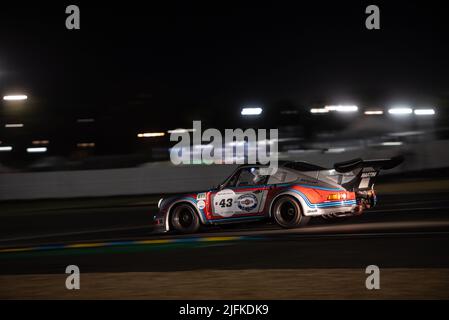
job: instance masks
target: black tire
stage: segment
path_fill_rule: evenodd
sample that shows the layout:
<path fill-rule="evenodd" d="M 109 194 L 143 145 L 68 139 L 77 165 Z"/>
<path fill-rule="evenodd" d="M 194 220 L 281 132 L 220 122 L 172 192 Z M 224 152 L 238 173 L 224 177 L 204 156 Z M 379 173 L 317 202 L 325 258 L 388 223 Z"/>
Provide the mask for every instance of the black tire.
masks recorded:
<path fill-rule="evenodd" d="M 200 227 L 200 221 L 198 216 L 194 209 L 191 205 L 187 204 L 179 204 L 171 210 L 170 219 L 171 224 L 176 231 L 182 233 L 193 233 L 197 232 Z"/>
<path fill-rule="evenodd" d="M 297 200 L 290 196 L 282 196 L 278 199 L 277 199 L 272 208 L 272 215 L 274 219 L 277 224 L 284 228 L 295 228 L 303 226 L 307 224 L 310 218 L 303 215 L 301 206 Z"/>

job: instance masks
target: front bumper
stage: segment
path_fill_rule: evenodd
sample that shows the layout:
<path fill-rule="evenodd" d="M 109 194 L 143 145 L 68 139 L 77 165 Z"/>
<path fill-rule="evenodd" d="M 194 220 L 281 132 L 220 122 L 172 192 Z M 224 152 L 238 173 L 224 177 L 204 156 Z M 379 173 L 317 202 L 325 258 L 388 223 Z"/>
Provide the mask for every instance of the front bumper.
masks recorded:
<path fill-rule="evenodd" d="M 166 226 L 165 215 L 164 215 L 159 212 L 160 213 L 154 214 L 151 217 L 150 225 L 156 230 L 161 230 L 166 231 Z"/>

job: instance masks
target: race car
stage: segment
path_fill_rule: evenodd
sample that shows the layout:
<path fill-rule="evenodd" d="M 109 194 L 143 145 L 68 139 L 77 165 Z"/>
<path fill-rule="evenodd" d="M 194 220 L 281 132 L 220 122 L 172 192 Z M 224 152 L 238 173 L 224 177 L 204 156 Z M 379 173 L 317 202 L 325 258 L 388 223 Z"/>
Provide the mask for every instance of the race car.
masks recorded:
<path fill-rule="evenodd" d="M 152 218 L 155 225 L 165 231 L 174 230 L 181 233 L 194 233 L 203 225 L 217 225 L 262 220 L 271 220 L 284 228 L 294 228 L 306 225 L 311 217 L 321 216 L 326 218 L 335 217 L 345 217 L 359 215 L 366 209 L 376 206 L 376 195 L 374 189 L 374 182 L 380 170 L 393 168 L 403 162 L 402 157 L 398 156 L 390 159 L 370 160 L 354 159 L 346 162 L 336 163 L 332 169 L 328 169 L 305 162 L 282 162 L 274 174 L 265 174 L 267 166 L 259 165 L 240 165 L 223 183 L 208 191 L 178 195 L 160 199 L 158 204 L 159 212 Z"/>

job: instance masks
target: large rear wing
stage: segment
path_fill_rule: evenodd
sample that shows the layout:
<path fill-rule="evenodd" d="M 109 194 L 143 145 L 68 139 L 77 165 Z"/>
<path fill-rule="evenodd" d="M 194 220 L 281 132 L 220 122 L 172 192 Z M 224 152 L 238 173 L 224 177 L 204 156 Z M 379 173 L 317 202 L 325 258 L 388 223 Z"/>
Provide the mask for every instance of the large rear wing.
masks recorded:
<path fill-rule="evenodd" d="M 397 156 L 390 159 L 363 160 L 359 158 L 334 164 L 334 169 L 340 173 L 346 173 L 353 172 L 354 178 L 342 185 L 348 190 L 357 191 L 372 189 L 376 177 L 380 170 L 386 170 L 391 169 L 401 164 L 405 159 L 401 156 Z"/>
<path fill-rule="evenodd" d="M 372 167 L 377 170 L 384 170 L 391 169 L 401 164 L 405 159 L 401 156 L 397 156 L 389 159 L 364 160 L 359 158 L 347 161 L 334 164 L 334 169 L 338 172 L 343 173 L 353 171 L 358 168 Z"/>

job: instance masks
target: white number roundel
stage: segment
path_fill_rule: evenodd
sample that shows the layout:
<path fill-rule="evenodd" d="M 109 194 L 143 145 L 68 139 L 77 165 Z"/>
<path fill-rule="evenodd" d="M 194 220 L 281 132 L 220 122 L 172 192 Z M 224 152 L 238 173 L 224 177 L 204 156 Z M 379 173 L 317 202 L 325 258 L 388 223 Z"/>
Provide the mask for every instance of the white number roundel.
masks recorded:
<path fill-rule="evenodd" d="M 230 217 L 237 213 L 239 209 L 234 202 L 235 198 L 235 192 L 230 189 L 225 189 L 220 191 L 213 197 L 213 201 L 214 213 L 224 217 Z"/>

